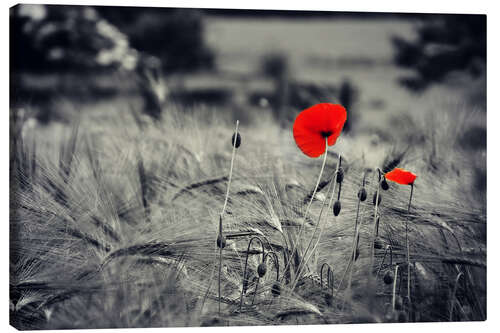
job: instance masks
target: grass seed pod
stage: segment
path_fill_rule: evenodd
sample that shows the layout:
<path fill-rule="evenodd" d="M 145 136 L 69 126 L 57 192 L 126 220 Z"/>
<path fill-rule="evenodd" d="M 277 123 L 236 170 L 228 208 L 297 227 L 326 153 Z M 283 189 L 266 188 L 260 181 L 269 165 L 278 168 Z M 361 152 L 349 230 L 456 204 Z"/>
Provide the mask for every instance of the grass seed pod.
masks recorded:
<path fill-rule="evenodd" d="M 388 285 L 392 284 L 394 280 L 394 273 L 391 271 L 387 271 L 383 278 L 384 283 Z"/>
<path fill-rule="evenodd" d="M 344 178 L 344 172 L 342 167 L 341 166 L 338 170 L 336 180 L 337 183 L 342 183 Z"/>
<path fill-rule="evenodd" d="M 239 148 L 241 144 L 241 136 L 239 132 L 238 133 L 234 133 L 232 136 L 231 142 L 234 148 Z M 235 134 L 236 136 L 236 141 L 235 138 Z"/>
<path fill-rule="evenodd" d="M 273 285 L 272 284 L 271 292 L 274 297 L 278 297 L 281 293 L 281 287 L 279 281 L 275 281 Z"/>
<path fill-rule="evenodd" d="M 341 203 L 338 199 L 334 204 L 333 208 L 333 212 L 335 216 L 338 216 L 341 210 Z"/>
<path fill-rule="evenodd" d="M 264 277 L 267 271 L 267 267 L 265 263 L 263 261 L 262 263 L 258 265 L 257 271 L 260 278 Z"/>
<path fill-rule="evenodd" d="M 389 185 L 386 179 L 385 178 L 381 181 L 381 185 L 380 183 L 382 189 L 385 191 L 387 191 L 389 189 Z"/>
<path fill-rule="evenodd" d="M 363 202 L 364 201 L 366 200 L 367 196 L 367 192 L 365 188 L 363 186 L 358 192 L 358 196 L 359 200 Z"/>
<path fill-rule="evenodd" d="M 375 205 L 377 200 L 377 193 L 375 192 L 373 196 L 373 205 Z M 381 202 L 381 195 L 379 192 L 378 197 L 378 201 L 377 205 L 379 206 Z"/>
<path fill-rule="evenodd" d="M 226 237 L 223 235 L 219 234 L 217 238 L 217 247 L 220 248 L 225 248 L 226 244 Z"/>

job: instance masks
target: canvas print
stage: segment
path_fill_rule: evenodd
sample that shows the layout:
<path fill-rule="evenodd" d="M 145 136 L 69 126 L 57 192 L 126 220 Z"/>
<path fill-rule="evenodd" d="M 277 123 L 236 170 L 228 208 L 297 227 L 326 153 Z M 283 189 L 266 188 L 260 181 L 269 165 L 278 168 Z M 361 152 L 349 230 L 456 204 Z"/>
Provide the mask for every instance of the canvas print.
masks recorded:
<path fill-rule="evenodd" d="M 10 324 L 20 330 L 44 329 L 282 325 L 466 321 L 486 321 L 486 15 L 182 8 L 117 7 L 22 4 L 10 8 Z"/>

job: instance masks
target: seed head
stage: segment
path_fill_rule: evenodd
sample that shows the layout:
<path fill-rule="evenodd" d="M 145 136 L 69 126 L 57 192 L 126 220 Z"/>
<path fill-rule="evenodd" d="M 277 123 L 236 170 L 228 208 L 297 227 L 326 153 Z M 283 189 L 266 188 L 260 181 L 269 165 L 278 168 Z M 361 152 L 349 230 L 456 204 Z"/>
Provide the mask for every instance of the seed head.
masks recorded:
<path fill-rule="evenodd" d="M 394 275 L 392 271 L 387 271 L 383 278 L 385 284 L 389 285 L 393 283 L 394 279 Z"/>
<path fill-rule="evenodd" d="M 373 196 L 373 205 L 375 205 L 377 200 L 377 192 L 375 192 Z M 379 192 L 378 197 L 378 203 L 377 205 L 379 206 L 381 202 L 381 195 Z"/>
<path fill-rule="evenodd" d="M 333 208 L 333 212 L 335 216 L 338 216 L 341 210 L 341 203 L 338 199 L 334 204 Z"/>
<path fill-rule="evenodd" d="M 262 263 L 258 265 L 257 271 L 260 278 L 264 277 L 267 271 L 267 267 L 265 263 Z"/>
<path fill-rule="evenodd" d="M 271 291 L 271 292 L 274 297 L 278 297 L 281 293 L 281 287 L 279 282 L 277 281 L 276 280 L 272 286 Z"/>
<path fill-rule="evenodd" d="M 231 144 L 236 148 L 239 148 L 241 144 L 241 137 L 240 133 L 234 133 L 231 140 Z M 235 138 L 235 134 L 236 136 L 236 141 Z"/>
<path fill-rule="evenodd" d="M 217 238 L 217 244 L 218 248 L 225 248 L 226 244 L 226 239 L 224 235 L 219 234 Z"/>
<path fill-rule="evenodd" d="M 367 193 L 365 188 L 363 186 L 358 192 L 358 196 L 359 200 L 363 202 L 364 201 L 365 201 L 367 197 Z"/>
<path fill-rule="evenodd" d="M 344 178 L 344 171 L 342 167 L 341 166 L 338 170 L 336 179 L 337 183 L 342 183 Z"/>
<path fill-rule="evenodd" d="M 381 181 L 381 185 L 380 183 L 382 189 L 385 191 L 387 191 L 389 189 L 389 185 L 385 178 Z"/>

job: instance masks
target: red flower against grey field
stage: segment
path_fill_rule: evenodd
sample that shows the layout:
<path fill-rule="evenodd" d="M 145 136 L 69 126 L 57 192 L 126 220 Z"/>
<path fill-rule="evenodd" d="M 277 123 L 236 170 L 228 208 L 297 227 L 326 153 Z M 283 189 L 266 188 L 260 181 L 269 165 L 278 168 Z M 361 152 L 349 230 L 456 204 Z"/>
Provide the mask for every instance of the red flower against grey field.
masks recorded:
<path fill-rule="evenodd" d="M 293 134 L 296 143 L 303 153 L 310 157 L 317 157 L 323 154 L 326 149 L 326 137 L 328 140 L 328 146 L 334 145 L 343 128 L 345 122 L 347 118 L 347 114 L 346 109 L 340 104 L 320 103 L 302 111 L 295 120 L 293 128 Z"/>

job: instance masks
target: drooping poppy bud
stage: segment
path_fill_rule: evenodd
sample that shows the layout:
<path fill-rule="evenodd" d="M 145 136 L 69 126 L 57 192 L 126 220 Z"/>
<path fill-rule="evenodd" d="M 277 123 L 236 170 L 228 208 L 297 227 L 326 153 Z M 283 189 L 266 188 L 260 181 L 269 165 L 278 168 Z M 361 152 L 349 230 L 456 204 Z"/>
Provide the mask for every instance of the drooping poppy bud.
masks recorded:
<path fill-rule="evenodd" d="M 367 193 L 365 188 L 363 186 L 358 192 L 358 196 L 359 200 L 363 202 L 364 201 L 365 201 L 367 197 Z"/>
<path fill-rule="evenodd" d="M 333 208 L 333 212 L 335 216 L 338 216 L 341 210 L 341 203 L 338 199 L 334 204 Z"/>
<path fill-rule="evenodd" d="M 257 270 L 258 274 L 260 278 L 264 277 L 267 271 L 267 267 L 265 263 L 264 262 L 260 264 L 259 263 Z"/>
<path fill-rule="evenodd" d="M 343 128 L 345 122 L 347 118 L 347 113 L 344 107 L 338 104 L 320 103 L 302 111 L 296 118 L 293 127 L 293 135 L 296 143 L 300 150 L 306 155 L 310 157 L 317 157 L 323 154 L 326 149 L 326 139 L 329 146 L 334 145 Z"/>
<path fill-rule="evenodd" d="M 393 283 L 394 279 L 394 273 L 391 271 L 387 271 L 383 278 L 384 282 L 384 283 L 388 285 Z"/>
<path fill-rule="evenodd" d="M 381 181 L 381 185 L 380 183 L 382 189 L 385 191 L 386 191 L 390 188 L 389 187 L 387 180 L 385 178 Z"/>
<path fill-rule="evenodd" d="M 274 297 L 278 297 L 280 295 L 281 291 L 281 286 L 279 282 L 277 281 L 276 280 L 272 286 L 271 291 L 271 292 Z"/>
<path fill-rule="evenodd" d="M 234 133 L 232 136 L 231 142 L 234 148 L 239 148 L 241 144 L 241 137 L 239 131 L 238 133 Z M 236 134 L 236 139 L 235 137 Z"/>
<path fill-rule="evenodd" d="M 341 166 L 338 170 L 336 179 L 337 183 L 342 183 L 344 178 L 344 171 L 342 167 Z"/>
<path fill-rule="evenodd" d="M 373 196 L 373 205 L 375 205 L 377 200 L 377 193 L 375 192 Z M 381 197 L 382 197 L 380 193 L 378 195 L 378 201 L 377 205 L 380 206 L 381 201 Z"/>
<path fill-rule="evenodd" d="M 226 244 L 226 239 L 224 235 L 219 234 L 217 238 L 217 244 L 218 248 L 225 248 Z"/>

